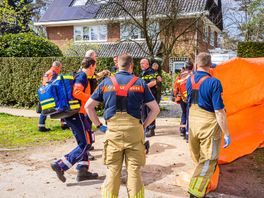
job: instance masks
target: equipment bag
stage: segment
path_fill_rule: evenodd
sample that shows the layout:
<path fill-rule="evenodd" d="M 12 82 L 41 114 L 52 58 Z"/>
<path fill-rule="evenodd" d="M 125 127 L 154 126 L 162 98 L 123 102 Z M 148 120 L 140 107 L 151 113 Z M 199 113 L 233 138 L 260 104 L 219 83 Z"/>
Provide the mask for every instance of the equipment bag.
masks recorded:
<path fill-rule="evenodd" d="M 71 116 L 78 112 L 80 108 L 80 104 L 78 100 L 74 99 L 72 95 L 72 89 L 74 81 L 74 75 L 59 75 L 56 80 L 44 86 L 40 87 L 38 91 L 38 95 L 43 115 L 50 115 L 50 117 L 54 119 L 61 118 L 66 118 Z"/>

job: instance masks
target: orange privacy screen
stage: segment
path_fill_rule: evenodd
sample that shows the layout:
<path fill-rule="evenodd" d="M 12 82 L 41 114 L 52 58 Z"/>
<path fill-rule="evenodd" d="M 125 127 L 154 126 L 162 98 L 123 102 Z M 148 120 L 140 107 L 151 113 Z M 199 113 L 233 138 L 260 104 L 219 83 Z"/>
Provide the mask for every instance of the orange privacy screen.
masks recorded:
<path fill-rule="evenodd" d="M 221 81 L 223 88 L 223 99 L 227 113 L 228 125 L 231 137 L 231 145 L 225 149 L 221 148 L 219 160 L 220 164 L 228 163 L 240 157 L 251 153 L 256 149 L 264 146 L 264 57 L 262 58 L 236 58 L 218 65 L 213 71 L 213 76 L 217 78 Z M 216 172 L 211 182 L 210 190 L 216 189 L 219 173 Z"/>

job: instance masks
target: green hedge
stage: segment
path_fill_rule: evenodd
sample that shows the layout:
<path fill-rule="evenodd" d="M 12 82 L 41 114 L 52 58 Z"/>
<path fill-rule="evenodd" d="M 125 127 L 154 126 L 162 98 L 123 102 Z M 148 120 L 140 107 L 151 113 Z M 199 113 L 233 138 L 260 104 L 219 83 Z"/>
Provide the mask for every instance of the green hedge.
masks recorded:
<path fill-rule="evenodd" d="M 238 45 L 238 57 L 249 58 L 260 57 L 264 57 L 264 42 L 240 42 Z"/>
<path fill-rule="evenodd" d="M 82 58 L 72 57 L 48 57 L 42 58 L 38 57 L 28 58 L 0 58 L 0 105 L 18 106 L 25 107 L 31 107 L 35 105 L 38 101 L 37 96 L 37 91 L 41 83 L 43 74 L 49 69 L 53 61 L 57 60 L 62 62 L 63 66 L 62 73 L 69 73 L 74 71 L 78 71 Z M 97 58 L 97 71 L 101 71 L 103 69 L 110 69 L 114 64 L 111 58 Z M 135 74 L 139 74 L 139 60 L 135 60 Z"/>
<path fill-rule="evenodd" d="M 62 56 L 62 53 L 58 46 L 46 39 L 35 35 L 36 34 L 30 33 L 20 33 L 18 34 L 4 34 L 6 35 L 0 37 L 0 57 L 47 57 Z"/>

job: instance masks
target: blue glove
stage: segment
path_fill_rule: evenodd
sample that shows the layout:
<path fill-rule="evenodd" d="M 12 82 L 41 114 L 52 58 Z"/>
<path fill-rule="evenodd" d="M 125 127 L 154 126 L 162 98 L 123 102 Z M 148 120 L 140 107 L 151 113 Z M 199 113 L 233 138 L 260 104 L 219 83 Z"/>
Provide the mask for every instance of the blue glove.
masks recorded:
<path fill-rule="evenodd" d="M 230 135 L 224 135 L 224 148 L 227 148 L 230 144 L 231 140 L 230 139 Z"/>
<path fill-rule="evenodd" d="M 108 128 L 106 127 L 108 126 L 103 125 L 102 124 L 99 128 L 100 131 L 104 133 L 106 132 Z"/>

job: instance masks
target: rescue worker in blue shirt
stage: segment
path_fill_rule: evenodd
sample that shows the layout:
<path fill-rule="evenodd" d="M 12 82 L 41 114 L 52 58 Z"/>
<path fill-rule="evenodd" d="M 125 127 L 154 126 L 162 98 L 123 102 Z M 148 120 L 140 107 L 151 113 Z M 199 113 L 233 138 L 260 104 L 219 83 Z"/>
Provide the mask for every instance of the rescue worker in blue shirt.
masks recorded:
<path fill-rule="evenodd" d="M 77 142 L 77 147 L 60 159 L 56 161 L 51 164 L 51 168 L 56 172 L 57 176 L 62 182 L 66 181 L 64 174 L 64 172 L 71 168 L 75 163 L 78 163 L 76 169 L 77 167 L 77 181 L 80 181 L 99 178 L 97 173 L 92 173 L 88 171 L 90 165 L 88 155 L 88 151 L 92 144 L 92 135 L 91 126 L 87 119 L 87 115 L 84 109 L 84 105 L 90 97 L 91 93 L 91 88 L 87 76 L 93 76 L 96 68 L 96 63 L 93 59 L 89 58 L 84 58 L 82 62 L 82 70 L 77 73 L 73 86 L 73 96 L 80 101 L 81 105 L 80 111 L 72 116 L 65 119 L 68 125 L 71 129 L 74 136 Z"/>
<path fill-rule="evenodd" d="M 97 89 L 85 105 L 85 109 L 93 123 L 99 128 L 103 126 L 96 114 L 95 107 L 101 102 L 105 103 L 104 117 L 107 123 L 106 139 L 104 143 L 104 150 L 103 155 L 104 163 L 108 169 L 106 178 L 104 183 L 102 186 L 102 198 L 113 198 L 118 197 L 121 180 L 121 173 L 123 161 L 125 160 L 127 175 L 127 187 L 128 197 L 144 197 L 144 186 L 141 180 L 140 169 L 145 163 L 145 159 L 144 132 L 143 128 L 145 128 L 155 119 L 159 112 L 159 107 L 149 89 L 142 79 L 140 79 L 132 74 L 134 65 L 133 62 L 133 58 L 129 55 L 125 54 L 118 57 L 119 72 L 114 76 L 104 79 L 99 85 Z M 150 109 L 148 116 L 143 124 L 141 124 L 141 115 L 140 108 L 144 102 Z"/>
<path fill-rule="evenodd" d="M 200 53 L 197 57 L 197 62 L 198 68 L 195 74 L 188 78 L 186 86 L 187 92 L 189 111 L 189 119 L 188 123 L 189 135 L 189 145 L 192 158 L 196 164 L 196 168 L 190 182 L 188 191 L 191 198 L 199 197 L 203 197 L 206 195 L 208 186 L 216 167 L 219 155 L 222 130 L 224 134 L 224 149 L 230 145 L 230 137 L 226 119 L 226 115 L 222 98 L 222 86 L 220 81 L 210 75 L 211 57 L 208 53 Z"/>
<path fill-rule="evenodd" d="M 141 77 L 145 82 L 148 86 L 150 88 L 151 92 L 155 98 L 156 102 L 157 100 L 157 89 L 156 84 L 157 86 L 156 72 L 151 68 L 148 60 L 146 59 L 142 59 L 140 62 L 142 73 L 141 72 Z M 156 125 L 155 120 L 146 128 L 145 133 L 146 137 L 150 137 L 155 135 L 155 131 Z M 142 108 L 142 114 L 143 120 L 146 118 L 149 112 L 149 108 L 148 107 L 144 105 Z"/>
<path fill-rule="evenodd" d="M 56 79 L 60 72 L 62 67 L 62 65 L 59 61 L 55 61 L 52 63 L 52 67 L 45 73 L 43 77 L 42 84 L 44 86 L 48 83 L 52 82 L 52 81 L 56 80 Z M 46 132 L 50 131 L 50 129 L 45 127 L 45 123 L 47 118 L 47 116 L 46 116 L 41 113 L 40 116 L 38 126 L 38 131 L 42 132 Z M 69 128 L 64 120 L 65 119 L 61 119 L 61 127 L 63 130 Z"/>

